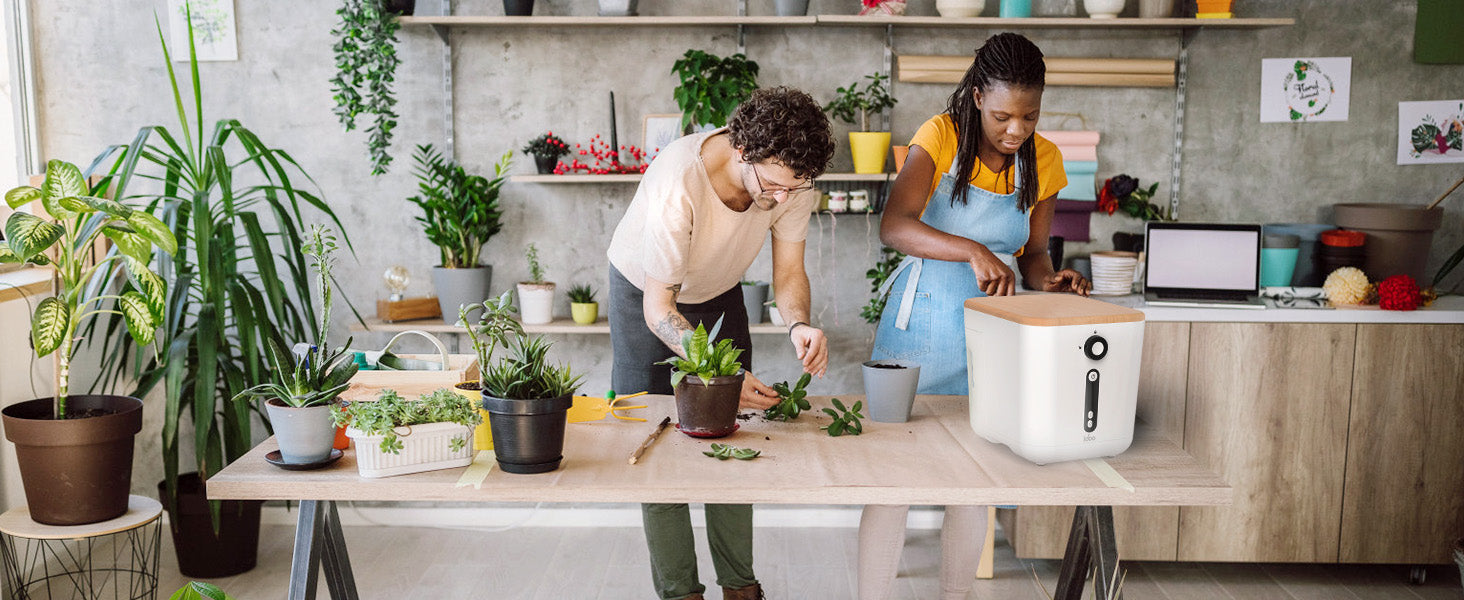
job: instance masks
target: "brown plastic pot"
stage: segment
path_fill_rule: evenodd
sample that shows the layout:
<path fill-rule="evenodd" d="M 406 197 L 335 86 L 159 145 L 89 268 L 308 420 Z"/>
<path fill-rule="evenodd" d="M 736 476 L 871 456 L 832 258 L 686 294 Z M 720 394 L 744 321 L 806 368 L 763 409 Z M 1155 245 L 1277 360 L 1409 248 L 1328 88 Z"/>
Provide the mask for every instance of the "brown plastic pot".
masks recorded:
<path fill-rule="evenodd" d="M 172 535 L 180 573 L 187 577 L 212 579 L 231 576 L 249 571 L 256 566 L 262 502 L 258 500 L 221 500 L 219 531 L 215 533 L 205 484 L 196 472 L 179 475 L 176 504 L 168 507 Z M 167 498 L 165 482 L 158 482 L 159 498 Z"/>
<path fill-rule="evenodd" d="M 716 438 L 728 436 L 735 431 L 737 414 L 743 380 L 746 372 L 742 371 L 735 375 L 714 377 L 705 384 L 699 376 L 688 375 L 675 387 L 675 396 L 678 414 L 678 429 L 689 436 L 704 438 Z"/>
<path fill-rule="evenodd" d="M 1335 222 L 1339 227 L 1360 231 L 1366 234 L 1366 257 L 1364 270 L 1370 279 L 1376 281 L 1398 274 L 1411 275 L 1422 288 L 1431 285 L 1431 274 L 1425 272 L 1434 233 L 1441 226 L 1443 210 L 1440 206 L 1429 210 L 1421 205 L 1386 204 L 1378 203 L 1344 203 L 1334 205 Z"/>
<path fill-rule="evenodd" d="M 35 522 L 51 525 L 77 525 L 103 521 L 122 516 L 127 509 L 131 480 L 134 439 L 142 424 L 142 402 L 132 397 L 104 395 L 71 395 L 66 399 L 69 412 L 101 411 L 108 414 L 84 418 L 53 420 L 53 398 L 26 401 L 5 407 L 2 412 L 5 437 L 15 444 L 30 516 Z"/>

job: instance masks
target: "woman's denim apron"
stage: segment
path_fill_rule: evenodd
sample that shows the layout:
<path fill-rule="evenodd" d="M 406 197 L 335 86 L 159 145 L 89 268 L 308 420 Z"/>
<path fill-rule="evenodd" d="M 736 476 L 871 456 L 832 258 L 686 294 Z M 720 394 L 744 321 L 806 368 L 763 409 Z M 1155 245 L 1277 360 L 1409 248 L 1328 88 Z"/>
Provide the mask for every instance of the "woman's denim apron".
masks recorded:
<path fill-rule="evenodd" d="M 974 297 L 984 297 L 969 263 L 907 257 L 896 269 L 881 291 L 891 293 L 878 325 L 872 359 L 907 359 L 921 365 L 918 394 L 968 394 L 963 304 L 965 300 Z M 1020 190 L 1020 159 L 1015 160 L 1011 173 L 1019 182 L 1011 194 L 997 194 L 970 184 L 966 204 L 952 206 L 951 199 L 957 184 L 954 158 L 951 165 L 943 175 L 921 218 L 922 222 L 946 233 L 967 238 L 982 244 L 1009 266 L 1014 266 L 1013 255 L 1028 241 L 1030 225 L 1027 214 L 1016 207 Z"/>

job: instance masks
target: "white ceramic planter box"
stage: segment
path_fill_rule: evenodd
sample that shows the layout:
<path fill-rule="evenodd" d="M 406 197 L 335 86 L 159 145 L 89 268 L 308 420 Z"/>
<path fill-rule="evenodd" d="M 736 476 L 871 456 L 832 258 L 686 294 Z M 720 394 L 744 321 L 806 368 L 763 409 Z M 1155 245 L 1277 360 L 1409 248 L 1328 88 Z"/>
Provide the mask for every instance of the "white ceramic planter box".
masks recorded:
<path fill-rule="evenodd" d="M 376 478 L 466 466 L 472 463 L 474 450 L 472 428 L 449 422 L 445 423 L 434 423 L 396 428 L 403 447 L 399 454 L 388 454 L 381 451 L 380 444 L 385 435 L 369 435 L 353 427 L 347 428 L 346 435 L 354 441 L 359 474 L 365 478 Z M 453 451 L 450 446 L 452 438 L 462 438 L 466 441 L 459 450 Z"/>

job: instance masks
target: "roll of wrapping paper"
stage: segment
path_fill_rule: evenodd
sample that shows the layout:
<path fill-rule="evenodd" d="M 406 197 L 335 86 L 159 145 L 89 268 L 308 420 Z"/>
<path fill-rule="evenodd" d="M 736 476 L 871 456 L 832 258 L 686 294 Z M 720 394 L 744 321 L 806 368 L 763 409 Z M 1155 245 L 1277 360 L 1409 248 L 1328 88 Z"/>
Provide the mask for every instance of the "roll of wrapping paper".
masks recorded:
<path fill-rule="evenodd" d="M 1096 147 L 1100 139 L 1100 134 L 1096 131 L 1038 131 L 1037 133 L 1057 146 L 1061 152 L 1064 159 L 1074 161 L 1097 161 Z"/>
<path fill-rule="evenodd" d="M 1067 58 L 1047 57 L 1047 85 L 1130 87 L 1171 87 L 1175 85 L 1175 61 L 1165 59 L 1133 59 Z M 898 57 L 899 81 L 921 83 L 958 83 L 973 60 L 965 56 L 902 55 Z"/>

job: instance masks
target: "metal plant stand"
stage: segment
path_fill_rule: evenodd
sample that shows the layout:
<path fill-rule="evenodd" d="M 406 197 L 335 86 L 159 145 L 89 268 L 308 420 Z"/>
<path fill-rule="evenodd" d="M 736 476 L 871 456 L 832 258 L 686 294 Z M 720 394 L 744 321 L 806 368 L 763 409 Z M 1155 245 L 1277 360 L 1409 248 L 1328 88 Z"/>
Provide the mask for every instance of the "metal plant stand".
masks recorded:
<path fill-rule="evenodd" d="M 13 600 L 107 599 L 150 600 L 157 597 L 162 505 L 150 498 L 134 495 L 129 497 L 128 511 L 120 517 L 103 522 L 72 526 L 44 525 L 31 520 L 27 507 L 14 508 L 0 515 L 0 549 L 4 562 L 6 598 Z"/>

